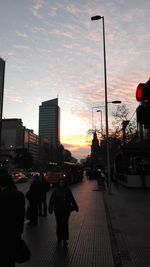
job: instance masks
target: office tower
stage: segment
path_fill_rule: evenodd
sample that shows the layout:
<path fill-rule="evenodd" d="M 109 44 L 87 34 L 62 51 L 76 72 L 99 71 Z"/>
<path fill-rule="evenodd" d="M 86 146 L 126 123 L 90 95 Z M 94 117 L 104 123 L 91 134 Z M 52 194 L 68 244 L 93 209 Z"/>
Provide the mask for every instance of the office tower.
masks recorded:
<path fill-rule="evenodd" d="M 0 60 L 0 146 L 1 144 L 1 136 L 2 124 L 2 120 L 3 104 L 3 100 L 4 88 L 4 84 L 5 68 L 5 62 L 1 57 Z"/>
<path fill-rule="evenodd" d="M 58 105 L 58 98 L 54 98 L 56 99 L 49 100 L 44 102 L 43 101 L 40 107 L 39 105 L 39 136 L 43 138 L 47 138 L 50 142 L 50 145 L 54 147 L 54 148 L 58 146 L 60 143 L 60 109 Z"/>

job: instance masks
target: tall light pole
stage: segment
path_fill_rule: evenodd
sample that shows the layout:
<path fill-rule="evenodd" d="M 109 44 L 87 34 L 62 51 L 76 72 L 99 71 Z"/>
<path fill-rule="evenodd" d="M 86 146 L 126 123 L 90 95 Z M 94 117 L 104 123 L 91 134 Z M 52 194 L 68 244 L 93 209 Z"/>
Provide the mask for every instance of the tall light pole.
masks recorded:
<path fill-rule="evenodd" d="M 106 62 L 106 56 L 105 39 L 105 29 L 104 16 L 100 16 L 99 15 L 91 17 L 92 22 L 94 20 L 98 20 L 102 19 L 103 29 L 103 47 L 104 63 L 104 77 L 105 93 L 105 115 L 106 131 L 106 137 L 107 153 L 107 166 L 108 182 L 108 189 L 110 195 L 111 193 L 111 185 L 110 168 L 110 156 L 109 145 L 109 141 L 108 137 L 109 139 L 108 128 L 108 109 L 107 92 L 107 79 Z"/>

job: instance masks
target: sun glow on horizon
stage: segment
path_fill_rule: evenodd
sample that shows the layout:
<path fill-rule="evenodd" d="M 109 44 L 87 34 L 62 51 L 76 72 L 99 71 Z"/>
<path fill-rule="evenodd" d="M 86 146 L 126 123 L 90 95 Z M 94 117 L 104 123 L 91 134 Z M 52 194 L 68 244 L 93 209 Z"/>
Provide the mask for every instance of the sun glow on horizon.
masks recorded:
<path fill-rule="evenodd" d="M 87 136 L 79 135 L 65 135 L 61 137 L 61 142 L 65 144 L 69 144 L 75 146 L 85 147 L 89 147 L 89 144 L 87 144 L 86 137 Z"/>
<path fill-rule="evenodd" d="M 86 135 L 81 135 L 77 134 L 79 135 L 65 135 L 61 137 L 61 142 L 64 146 L 66 150 L 67 148 L 72 154 L 75 158 L 79 159 L 87 157 L 90 153 L 90 145 L 88 141 L 87 143 L 87 139 Z"/>

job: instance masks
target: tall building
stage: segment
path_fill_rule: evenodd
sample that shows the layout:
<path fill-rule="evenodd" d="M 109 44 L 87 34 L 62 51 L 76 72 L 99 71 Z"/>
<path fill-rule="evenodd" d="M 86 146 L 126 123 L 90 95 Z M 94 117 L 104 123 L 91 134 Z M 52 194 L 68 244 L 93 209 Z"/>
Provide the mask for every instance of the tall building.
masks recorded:
<path fill-rule="evenodd" d="M 4 89 L 4 85 L 5 69 L 5 62 L 1 57 L 0 60 L 0 146 L 1 144 L 1 139 L 2 123 L 2 119 L 3 105 L 3 101 Z"/>
<path fill-rule="evenodd" d="M 1 144 L 1 148 L 4 149 L 12 150 L 22 148 L 24 147 L 24 132 L 25 128 L 21 119 L 13 118 L 15 119 L 3 119 L 2 122 L 2 133 Z"/>
<path fill-rule="evenodd" d="M 25 127 L 24 127 L 21 119 L 3 119 L 2 122 L 2 128 L 1 141 L 0 160 L 0 167 L 4 167 L 8 169 L 9 170 L 14 168 L 15 166 L 15 158 L 16 154 L 15 153 L 16 149 L 23 149 L 24 147 L 24 131 Z"/>
<path fill-rule="evenodd" d="M 38 135 L 36 135 L 33 131 L 33 130 L 25 128 L 24 135 L 24 148 L 26 148 L 28 152 L 30 152 L 31 153 L 33 158 L 33 162 L 37 162 L 38 161 L 39 151 L 39 140 Z"/>
<path fill-rule="evenodd" d="M 20 151 L 20 155 L 21 154 L 28 152 L 32 155 L 32 160 L 33 158 L 32 164 L 37 164 L 37 163 L 39 159 L 39 137 L 31 129 L 27 129 L 23 124 L 23 123 L 21 119 L 13 118 L 10 119 L 3 119 L 2 122 L 2 129 L 0 159 L 0 165 L 2 161 L 4 165 L 7 161 L 7 167 L 11 168 L 15 166 L 16 162 L 15 164 L 16 151 Z"/>
<path fill-rule="evenodd" d="M 42 102 L 42 103 L 39 107 L 39 135 L 40 137 L 48 139 L 50 143 L 53 147 L 58 147 L 56 146 L 60 144 L 60 109 L 58 105 L 58 98 L 57 98 L 50 100 Z"/>

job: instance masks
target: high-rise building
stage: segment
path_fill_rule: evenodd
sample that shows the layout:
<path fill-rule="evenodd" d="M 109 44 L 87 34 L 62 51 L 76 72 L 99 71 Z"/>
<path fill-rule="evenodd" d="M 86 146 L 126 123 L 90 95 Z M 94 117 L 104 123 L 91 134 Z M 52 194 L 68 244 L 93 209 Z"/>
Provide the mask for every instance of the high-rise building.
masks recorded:
<path fill-rule="evenodd" d="M 5 69 L 5 62 L 1 57 L 0 60 L 0 146 L 1 144 L 1 138 L 2 124 L 2 120 L 3 104 L 3 99 L 4 89 L 4 85 Z"/>
<path fill-rule="evenodd" d="M 54 146 L 52 147 L 57 147 L 60 143 L 60 109 L 58 105 L 58 98 L 56 98 L 51 100 L 50 100 L 42 102 L 42 103 L 39 107 L 39 135 L 40 137 L 48 139 L 50 141 L 50 145 Z"/>

